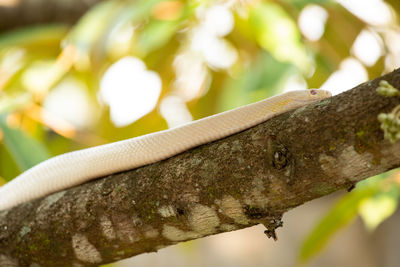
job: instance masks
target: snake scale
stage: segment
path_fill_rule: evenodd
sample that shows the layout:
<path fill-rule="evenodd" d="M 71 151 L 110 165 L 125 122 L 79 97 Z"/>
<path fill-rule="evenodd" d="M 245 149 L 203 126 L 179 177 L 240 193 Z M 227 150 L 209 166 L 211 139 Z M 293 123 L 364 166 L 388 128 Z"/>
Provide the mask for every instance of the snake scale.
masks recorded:
<path fill-rule="evenodd" d="M 311 89 L 287 92 L 261 101 L 198 120 L 170 129 L 125 140 L 67 153 L 49 159 L 31 168 L 0 188 L 0 210 L 7 209 L 28 201 L 46 196 L 52 193 L 60 191 L 103 176 L 118 172 L 135 168 L 165 159 L 197 146 L 226 137 L 256 125 L 282 113 L 301 107 L 315 101 L 327 98 L 332 95 L 327 91 Z"/>

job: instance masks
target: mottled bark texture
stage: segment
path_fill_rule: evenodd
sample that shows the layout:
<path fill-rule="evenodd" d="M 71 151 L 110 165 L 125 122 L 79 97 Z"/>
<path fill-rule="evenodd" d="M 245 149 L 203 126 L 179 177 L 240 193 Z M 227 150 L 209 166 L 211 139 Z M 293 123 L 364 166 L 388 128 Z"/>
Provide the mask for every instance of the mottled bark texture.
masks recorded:
<path fill-rule="evenodd" d="M 102 0 L 8 0 L 4 1 L 0 1 L 0 32 L 2 32 L 24 26 L 49 23 L 62 23 L 73 24 L 91 7 Z"/>
<path fill-rule="evenodd" d="M 341 189 L 347 189 L 359 181 L 366 178 L 400 166 L 400 142 L 392 144 L 384 140 L 377 119 L 379 113 L 389 111 L 400 103 L 400 99 L 383 97 L 375 93 L 379 80 L 384 79 L 396 87 L 400 87 L 400 69 L 376 80 L 365 83 L 345 93 L 276 117 L 248 130 L 209 144 L 204 145 L 160 162 L 100 179 L 14 208 L 0 213 L 0 266 L 91 266 L 115 261 L 142 253 L 156 251 L 161 248 L 184 241 L 243 228 L 262 223 L 267 227 L 266 235 L 274 237 L 274 229 L 281 225 L 281 217 L 283 213 L 305 202 Z"/>

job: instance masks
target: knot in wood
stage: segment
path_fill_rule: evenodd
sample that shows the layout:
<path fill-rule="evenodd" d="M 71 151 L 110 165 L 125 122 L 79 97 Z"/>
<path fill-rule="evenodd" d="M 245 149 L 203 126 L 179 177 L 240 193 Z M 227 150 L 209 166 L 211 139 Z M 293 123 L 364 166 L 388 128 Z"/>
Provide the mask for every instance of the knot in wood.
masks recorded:
<path fill-rule="evenodd" d="M 273 153 L 272 163 L 273 167 L 279 170 L 284 169 L 289 164 L 290 158 L 290 154 L 287 148 L 281 144 L 277 144 Z"/>

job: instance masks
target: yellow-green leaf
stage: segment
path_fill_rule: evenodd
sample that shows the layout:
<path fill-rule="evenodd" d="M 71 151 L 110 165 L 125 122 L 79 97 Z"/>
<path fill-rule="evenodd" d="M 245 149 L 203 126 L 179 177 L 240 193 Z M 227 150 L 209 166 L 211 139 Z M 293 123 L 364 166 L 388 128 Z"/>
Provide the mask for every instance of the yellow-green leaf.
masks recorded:
<path fill-rule="evenodd" d="M 139 37 L 135 47 L 139 55 L 144 56 L 153 51 L 161 47 L 169 41 L 176 32 L 181 25 L 180 21 L 168 21 L 154 20 L 142 31 Z"/>
<path fill-rule="evenodd" d="M 278 61 L 268 53 L 262 52 L 253 63 L 253 64 L 242 70 L 236 75 L 237 77 L 229 79 L 222 89 L 222 96 L 219 104 L 218 111 L 224 111 L 254 102 L 271 96 L 282 90 L 283 86 L 287 81 L 288 77 L 299 71 L 294 66 L 288 63 Z"/>
<path fill-rule="evenodd" d="M 63 37 L 66 35 L 68 28 L 66 25 L 60 24 L 51 24 L 53 25 L 33 26 L 24 28 L 11 31 L 0 35 L 0 49 L 4 49 L 6 47 L 35 47 L 54 46 L 58 46 Z"/>
<path fill-rule="evenodd" d="M 280 61 L 291 62 L 304 72 L 308 72 L 311 68 L 311 62 L 306 52 L 305 47 L 301 41 L 301 35 L 295 22 L 281 6 L 270 2 L 262 2 L 251 9 L 249 20 L 258 43 L 265 49 L 271 53 L 274 57 Z"/>
<path fill-rule="evenodd" d="M 317 225 L 307 237 L 301 247 L 299 260 L 303 263 L 309 260 L 319 252 L 320 252 L 332 235 L 345 225 L 352 221 L 358 213 L 359 204 L 364 200 L 370 197 L 375 193 L 377 189 L 373 187 L 366 187 L 355 191 L 343 197 Z"/>
<path fill-rule="evenodd" d="M 368 230 L 373 231 L 381 223 L 395 212 L 397 208 L 398 202 L 398 194 L 382 193 L 374 197 L 369 198 L 362 201 L 359 208 L 359 213 L 365 224 Z"/>
<path fill-rule="evenodd" d="M 5 118 L 5 114 L 0 117 L 0 128 L 2 132 L 3 136 L 2 140 L 5 146 L 10 153 L 20 169 L 22 171 L 26 170 L 43 161 L 49 158 L 50 155 L 46 148 L 40 143 L 31 137 L 27 135 L 18 129 L 10 128 L 7 124 Z"/>
<path fill-rule="evenodd" d="M 14 110 L 25 106 L 31 103 L 32 101 L 32 97 L 30 93 L 23 92 L 25 93 L 14 94 L 16 95 L 11 95 L 3 94 L 1 98 L 0 99 L 0 114 L 2 114 L 14 111 Z"/>

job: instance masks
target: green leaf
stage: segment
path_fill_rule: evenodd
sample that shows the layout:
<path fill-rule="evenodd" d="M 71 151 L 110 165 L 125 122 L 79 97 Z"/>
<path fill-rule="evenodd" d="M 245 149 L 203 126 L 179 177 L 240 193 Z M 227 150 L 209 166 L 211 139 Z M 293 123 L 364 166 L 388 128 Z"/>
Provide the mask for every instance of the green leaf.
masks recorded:
<path fill-rule="evenodd" d="M 67 32 L 68 28 L 66 25 L 58 24 L 52 24 L 54 25 L 33 26 L 15 30 L 5 33 L 0 35 L 0 49 L 4 49 L 6 47 L 22 46 L 23 47 L 34 47 L 53 46 L 58 46 L 60 42 Z"/>
<path fill-rule="evenodd" d="M 30 93 L 20 93 L 9 95 L 8 95 L 4 93 L 0 99 L 0 114 L 4 114 L 26 106 L 32 103 L 32 97 Z"/>
<path fill-rule="evenodd" d="M 88 52 L 92 47 L 100 38 L 104 33 L 114 17 L 115 13 L 119 11 L 119 6 L 118 2 L 114 1 L 104 1 L 96 5 L 92 8 L 81 18 L 77 24 L 69 34 L 66 38 L 68 42 L 71 42 L 78 47 L 83 51 Z"/>
<path fill-rule="evenodd" d="M 5 147 L 3 143 L 0 143 L 0 159 L 1 157 L 0 164 L 0 176 L 6 181 L 10 181 L 14 178 L 19 175 L 21 171 L 19 169 L 9 152 Z"/>
<path fill-rule="evenodd" d="M 6 180 L 2 177 L 0 175 L 0 186 L 4 185 L 6 182 Z"/>
<path fill-rule="evenodd" d="M 140 23 L 144 23 L 146 18 L 148 18 L 153 7 L 163 0 L 140 0 L 138 1 L 104 1 L 99 3 L 88 11 L 79 21 L 70 33 L 66 39 L 68 43 L 71 43 L 78 47 L 81 53 L 91 57 L 94 64 L 103 62 L 107 56 L 109 41 L 117 31 L 126 25 L 140 25 Z"/>
<path fill-rule="evenodd" d="M 374 195 L 377 190 L 377 187 L 369 187 L 360 188 L 344 196 L 322 220 L 317 225 L 308 236 L 301 246 L 300 256 L 299 258 L 300 262 L 305 263 L 322 250 L 324 246 L 334 233 L 335 233 L 345 225 L 352 221 L 357 216 L 359 204 L 364 200 Z"/>
<path fill-rule="evenodd" d="M 249 21 L 257 41 L 261 47 L 270 52 L 277 60 L 292 63 L 305 72 L 309 72 L 312 67 L 312 63 L 301 40 L 301 35 L 295 21 L 290 16 L 284 9 L 275 3 L 267 2 L 262 2 L 251 9 Z"/>
<path fill-rule="evenodd" d="M 298 70 L 291 64 L 278 61 L 268 53 L 262 51 L 253 64 L 243 70 L 238 74 L 239 78 L 230 78 L 222 89 L 218 111 L 224 111 L 260 100 L 271 96 L 282 90 L 283 85 L 287 82 L 288 77 L 294 74 Z"/>
<path fill-rule="evenodd" d="M 142 57 L 157 49 L 161 47 L 169 41 L 176 32 L 181 23 L 178 21 L 167 21 L 155 20 L 150 23 L 141 33 L 135 47 L 138 52 Z"/>
<path fill-rule="evenodd" d="M 355 217 L 359 213 L 363 203 L 368 203 L 371 199 L 384 197 L 386 199 L 382 201 L 380 207 L 374 206 L 376 208 L 380 208 L 384 207 L 387 211 L 376 211 L 379 215 L 380 222 L 392 214 L 390 212 L 393 208 L 393 201 L 398 199 L 400 192 L 399 186 L 395 179 L 386 179 L 393 174 L 394 171 L 387 172 L 362 181 L 357 184 L 357 188 L 350 193 L 346 195 L 341 199 L 335 205 L 322 219 L 307 237 L 302 245 L 299 258 L 300 262 L 305 263 L 322 250 L 327 241 L 340 229 L 352 221 Z M 387 199 L 389 197 L 393 198 L 389 204 Z M 377 222 L 375 218 L 374 223 Z"/>
<path fill-rule="evenodd" d="M 5 115 L 0 115 L 0 128 L 3 134 L 3 142 L 5 146 L 10 153 L 20 169 L 22 171 L 26 170 L 43 161 L 49 158 L 50 155 L 46 148 L 40 143 L 31 137 L 27 135 L 20 130 L 11 128 L 6 125 Z"/>
<path fill-rule="evenodd" d="M 137 50 L 138 54 L 144 57 L 145 56 L 168 43 L 181 27 L 185 26 L 183 22 L 195 13 L 195 5 L 191 4 L 186 4 L 182 9 L 180 14 L 177 19 L 173 20 L 162 20 L 154 19 L 150 21 L 140 33 L 135 45 L 135 49 Z"/>
<path fill-rule="evenodd" d="M 153 7 L 157 4 L 166 0 L 138 0 L 140 1 L 135 1 L 133 5 L 131 4 L 123 10 L 120 15 L 118 22 L 118 24 L 123 24 L 128 22 L 135 23 L 136 23 L 148 17 Z"/>

